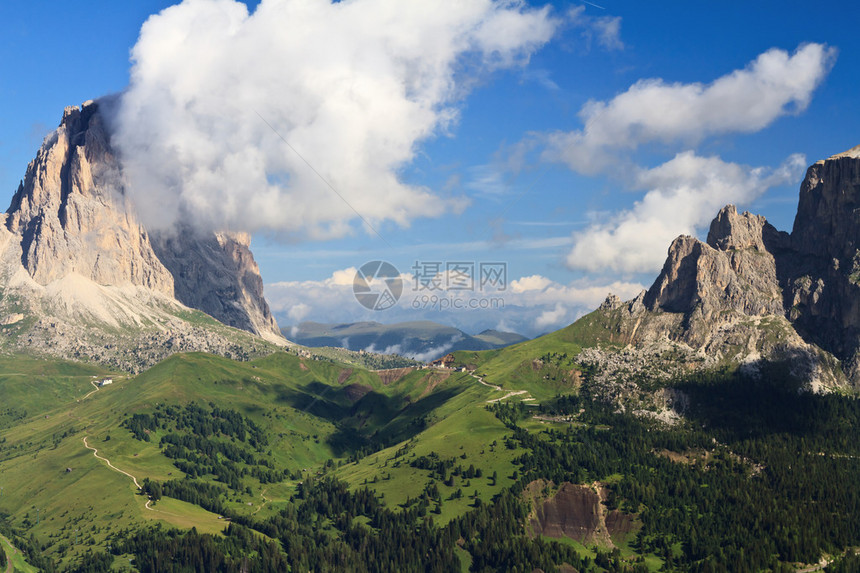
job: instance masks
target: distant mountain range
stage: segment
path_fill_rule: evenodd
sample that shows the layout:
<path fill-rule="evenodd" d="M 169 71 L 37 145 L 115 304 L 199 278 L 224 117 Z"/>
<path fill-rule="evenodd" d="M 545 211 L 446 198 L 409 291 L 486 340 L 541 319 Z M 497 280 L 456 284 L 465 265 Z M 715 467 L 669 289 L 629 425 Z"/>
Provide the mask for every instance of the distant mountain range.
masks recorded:
<path fill-rule="evenodd" d="M 520 334 L 489 329 L 475 335 L 470 335 L 456 328 L 430 321 L 413 321 L 386 325 L 371 321 L 358 323 L 328 324 L 313 322 L 304 322 L 292 328 L 288 327 L 281 330 L 287 338 L 301 345 L 312 347 L 338 347 L 387 354 L 396 354 L 426 361 L 433 360 L 447 353 L 459 350 L 487 350 L 500 348 L 528 340 Z"/>
<path fill-rule="evenodd" d="M 573 324 L 535 339 L 489 329 L 476 335 L 434 322 L 324 324 L 308 322 L 283 330 L 287 338 L 319 350 L 287 344 L 269 310 L 246 236 L 231 234 L 165 236 L 144 229 L 116 177 L 121 171 L 95 103 L 68 109 L 61 125 L 44 143 L 0 224 L 0 550 L 41 571 L 110 570 L 135 565 L 203 571 L 394 570 L 602 571 L 813 570 L 811 564 L 835 560 L 839 571 L 857 569 L 859 491 L 856 486 L 860 400 L 860 147 L 813 164 L 803 182 L 793 232 L 776 231 L 764 218 L 727 206 L 718 213 L 704 242 L 685 235 L 672 242 L 662 271 L 649 289 L 626 303 L 614 295 Z M 388 353 L 440 363 L 426 366 Z"/>

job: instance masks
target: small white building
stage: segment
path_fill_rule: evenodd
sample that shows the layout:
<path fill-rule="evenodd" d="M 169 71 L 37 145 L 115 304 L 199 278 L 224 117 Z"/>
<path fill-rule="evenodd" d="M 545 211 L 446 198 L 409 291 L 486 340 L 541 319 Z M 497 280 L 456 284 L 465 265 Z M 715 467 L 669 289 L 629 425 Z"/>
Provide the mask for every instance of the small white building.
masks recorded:
<path fill-rule="evenodd" d="M 106 378 L 99 382 L 99 386 L 104 386 L 109 385 L 113 383 L 113 380 L 110 378 Z"/>

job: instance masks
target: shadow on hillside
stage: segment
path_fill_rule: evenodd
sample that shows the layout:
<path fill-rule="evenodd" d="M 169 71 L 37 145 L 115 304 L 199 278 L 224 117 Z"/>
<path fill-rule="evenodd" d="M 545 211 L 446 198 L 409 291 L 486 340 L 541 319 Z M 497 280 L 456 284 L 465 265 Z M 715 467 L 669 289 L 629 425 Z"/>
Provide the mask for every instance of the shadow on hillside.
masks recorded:
<path fill-rule="evenodd" d="M 780 362 L 763 362 L 758 365 L 760 376 L 754 377 L 738 373 L 713 373 L 697 376 L 674 386 L 689 396 L 689 405 L 685 416 L 716 433 L 718 440 L 727 443 L 777 434 L 787 434 L 799 437 L 827 434 L 838 430 L 839 420 L 833 418 L 833 410 L 841 408 L 839 396 L 815 394 L 802 388 L 802 384 L 790 374 L 790 361 Z"/>
<path fill-rule="evenodd" d="M 317 380 L 293 389 L 283 384 L 274 385 L 277 401 L 298 410 L 328 421 L 336 425 L 337 431 L 326 440 L 337 456 L 353 453 L 366 448 L 379 449 L 408 439 L 427 428 L 429 415 L 459 393 L 456 389 L 446 388 L 440 389 L 412 403 L 408 396 L 398 395 L 390 396 L 371 390 L 356 400 L 349 387 L 329 386 Z"/>

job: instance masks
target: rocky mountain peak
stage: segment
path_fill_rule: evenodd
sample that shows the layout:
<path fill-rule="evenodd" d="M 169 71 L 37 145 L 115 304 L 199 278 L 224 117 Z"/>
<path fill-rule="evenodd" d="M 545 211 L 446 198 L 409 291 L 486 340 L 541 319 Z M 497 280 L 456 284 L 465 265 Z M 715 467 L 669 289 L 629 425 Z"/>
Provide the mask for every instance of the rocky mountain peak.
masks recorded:
<path fill-rule="evenodd" d="M 616 294 L 610 293 L 603 302 L 597 310 L 609 311 L 614 310 L 622 306 L 623 302 Z"/>
<path fill-rule="evenodd" d="M 842 158 L 853 158 L 857 159 L 860 158 L 860 144 L 844 152 L 834 155 L 829 158 L 831 160 Z"/>
<path fill-rule="evenodd" d="M 845 376 L 855 385 L 860 386 L 860 146 L 811 165 L 800 188 L 798 209 L 791 235 L 777 230 L 762 216 L 738 212 L 734 205 L 723 207 L 711 224 L 706 243 L 689 236 L 680 236 L 671 243 L 663 269 L 643 298 L 623 306 L 608 298 L 599 311 L 624 314 L 616 330 L 619 340 L 648 344 L 665 338 L 713 355 L 742 362 L 777 356 L 792 363 L 804 375 L 830 385 L 837 384 L 840 376 Z M 829 360 L 835 363 L 842 361 L 833 375 Z"/>
<path fill-rule="evenodd" d="M 711 223 L 706 243 L 711 247 L 722 251 L 752 249 L 762 252 L 766 252 L 785 247 L 788 240 L 788 233 L 781 233 L 766 221 L 765 217 L 747 212 L 739 214 L 734 205 L 726 205 Z"/>
<path fill-rule="evenodd" d="M 793 248 L 800 253 L 838 261 L 841 267 L 853 266 L 860 244 L 860 145 L 850 150 L 811 165 L 801 186 L 798 209 L 791 236 Z"/>
<path fill-rule="evenodd" d="M 246 330 L 273 340 L 283 340 L 263 295 L 263 283 L 250 249 L 250 235 L 238 233 L 203 233 L 184 228 L 171 237 L 162 232 L 153 237 L 137 218 L 135 208 L 127 194 L 122 162 L 112 149 L 110 131 L 102 111 L 103 102 L 89 101 L 78 107 L 66 107 L 59 127 L 46 137 L 13 198 L 5 218 L 5 228 L 9 235 L 2 241 L 0 257 L 11 265 L 2 272 L 7 282 L 17 275 L 13 265 L 20 264 L 35 284 L 54 292 L 59 284 L 76 285 L 85 291 L 100 287 L 123 289 L 108 296 L 119 300 L 138 296 L 131 287 L 141 287 L 207 313 L 225 324 Z M 99 298 L 81 291 L 76 296 L 81 300 Z M 67 300 L 60 307 L 70 308 L 75 305 Z M 89 309 L 97 315 L 102 314 L 98 309 Z M 172 238 L 182 232 L 182 240 Z M 131 322 L 138 322 L 132 312 Z"/>
<path fill-rule="evenodd" d="M 146 231 L 138 221 L 125 193 L 120 166 L 110 147 L 109 136 L 96 102 L 87 102 L 82 108 L 66 107 L 60 126 L 45 139 L 35 159 L 31 162 L 7 212 L 6 226 L 21 246 L 21 262 L 36 282 L 44 286 L 73 273 L 86 277 L 101 285 L 138 285 L 167 294 L 173 294 L 173 279 L 152 251 Z"/>

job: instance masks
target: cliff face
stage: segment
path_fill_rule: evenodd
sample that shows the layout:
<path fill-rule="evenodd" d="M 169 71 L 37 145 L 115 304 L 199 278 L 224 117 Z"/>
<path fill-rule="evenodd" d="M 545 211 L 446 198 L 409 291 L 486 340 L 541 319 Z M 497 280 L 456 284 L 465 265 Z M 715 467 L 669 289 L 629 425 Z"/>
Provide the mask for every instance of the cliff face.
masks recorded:
<path fill-rule="evenodd" d="M 801 186 L 798 209 L 791 236 L 792 247 L 797 253 L 819 257 L 826 257 L 828 264 L 833 259 L 839 260 L 841 268 L 854 266 L 860 247 L 860 145 L 848 151 L 817 162 L 810 167 Z"/>
<path fill-rule="evenodd" d="M 860 146 L 811 165 L 801 186 L 798 210 L 791 235 L 778 231 L 762 217 L 748 213 L 739 214 L 734 206 L 724 207 L 711 224 L 706 243 L 684 235 L 671 244 L 663 269 L 649 290 L 628 305 L 610 304 L 616 340 L 646 345 L 662 339 L 685 344 L 693 351 L 706 353 L 707 357 L 744 363 L 765 359 L 788 360 L 797 375 L 814 381 L 812 385 L 837 386 L 844 375 L 854 385 L 860 387 Z M 834 356 L 840 363 L 833 372 Z"/>
<path fill-rule="evenodd" d="M 719 319 L 719 314 L 730 311 L 750 316 L 782 314 L 783 298 L 778 276 L 775 253 L 781 253 L 788 241 L 788 235 L 777 231 L 761 217 L 747 213 L 739 214 L 734 206 L 730 205 L 722 209 L 711 225 L 706 244 L 690 236 L 679 237 L 671 245 L 662 271 L 643 299 L 647 310 L 689 314 L 691 331 L 687 333 L 690 341 L 702 343 L 707 329 L 699 327 Z"/>
<path fill-rule="evenodd" d="M 785 311 L 801 333 L 846 362 L 847 370 L 853 380 L 860 380 L 860 145 L 848 151 L 817 162 L 810 167 L 801 186 L 799 204 L 791 236 L 792 253 L 785 261 L 786 273 L 785 287 L 786 295 Z"/>
<path fill-rule="evenodd" d="M 266 338 L 279 337 L 277 325 L 263 295 L 263 284 L 258 267 L 250 250 L 250 235 L 234 233 L 216 233 L 202 238 L 189 230 L 180 236 L 157 234 L 153 237 L 153 246 L 159 258 L 171 273 L 174 279 L 176 298 L 187 306 L 201 310 L 229 325 L 256 333 Z"/>
<path fill-rule="evenodd" d="M 87 102 L 80 108 L 66 108 L 60 127 L 46 138 L 35 159 L 31 162 L 6 214 L 5 226 L 11 236 L 5 242 L 15 247 L 15 256 L 36 285 L 56 290 L 58 284 L 76 285 L 78 299 L 92 302 L 88 315 L 97 319 L 100 312 L 94 289 L 76 278 L 81 277 L 94 285 L 126 289 L 120 298 L 136 297 L 128 287 L 141 288 L 205 312 L 223 323 L 274 340 L 283 340 L 263 295 L 262 280 L 250 249 L 250 237 L 218 233 L 202 234 L 183 229 L 181 240 L 161 236 L 152 237 L 137 219 L 134 208 L 126 193 L 121 162 L 111 149 L 109 133 L 97 102 Z M 130 316 L 108 322 L 141 323 L 140 317 Z M 73 315 L 75 303 L 66 297 L 63 303 Z M 7 283 L 16 273 L 14 269 L 6 269 Z M 116 318 L 118 314 L 112 310 L 101 313 Z"/>
<path fill-rule="evenodd" d="M 165 294 L 172 294 L 174 286 L 172 277 L 153 252 L 146 232 L 137 220 L 124 192 L 119 165 L 109 146 L 109 139 L 95 103 L 87 102 L 82 109 L 71 107 L 66 109 L 60 127 L 46 139 L 18 189 L 7 212 L 6 225 L 22 248 L 21 262 L 33 279 L 42 286 L 73 273 L 86 277 L 101 285 L 137 284 Z"/>

